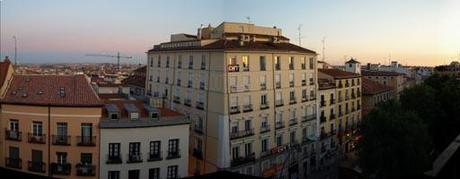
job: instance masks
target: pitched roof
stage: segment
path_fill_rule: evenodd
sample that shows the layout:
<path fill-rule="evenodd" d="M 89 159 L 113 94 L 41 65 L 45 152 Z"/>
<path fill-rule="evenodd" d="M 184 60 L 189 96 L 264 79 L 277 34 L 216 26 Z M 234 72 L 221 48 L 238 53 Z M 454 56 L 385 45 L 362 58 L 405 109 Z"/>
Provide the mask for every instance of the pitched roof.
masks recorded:
<path fill-rule="evenodd" d="M 107 104 L 111 104 L 115 105 L 118 109 L 121 115 L 121 118 L 128 118 L 128 112 L 125 110 L 127 105 L 133 106 L 138 109 L 140 119 L 141 118 L 145 118 L 149 116 L 148 112 L 144 105 L 144 101 L 140 100 L 124 100 L 126 99 L 113 100 L 107 99 L 103 101 L 107 106 Z M 162 117 L 168 117 L 183 116 L 180 113 L 167 108 L 159 108 L 160 113 Z M 105 117 L 109 117 L 106 109 L 104 109 L 103 112 L 103 116 Z"/>
<path fill-rule="evenodd" d="M 371 95 L 380 93 L 392 90 L 392 88 L 381 84 L 377 82 L 370 80 L 366 78 L 362 78 L 362 84 L 363 94 L 366 95 Z"/>
<path fill-rule="evenodd" d="M 294 52 L 309 53 L 316 54 L 316 52 L 296 45 L 289 43 L 282 42 L 278 43 L 259 41 L 254 42 L 252 41 L 245 42 L 241 45 L 239 40 L 229 40 L 221 39 L 207 45 L 201 46 L 189 46 L 170 48 L 156 48 L 149 50 L 149 52 L 162 51 L 190 50 L 230 50 L 253 51 L 273 51 L 290 52 Z"/>
<path fill-rule="evenodd" d="M 10 104 L 40 105 L 62 106 L 102 106 L 102 103 L 87 81 L 84 75 L 15 75 L 6 93 L 4 99 L 0 102 Z"/>
<path fill-rule="evenodd" d="M 2 62 L 0 62 L 0 87 L 2 86 L 6 79 L 8 72 L 9 66 L 10 68 L 11 63 L 9 59 L 6 59 Z"/>
<path fill-rule="evenodd" d="M 376 71 L 362 70 L 362 72 L 361 72 L 363 76 L 399 76 L 404 75 L 406 74 L 396 72 L 384 71 Z"/>
<path fill-rule="evenodd" d="M 146 66 L 143 66 L 133 71 L 128 78 L 124 79 L 122 82 L 122 84 L 127 85 L 137 86 L 140 87 L 145 88 L 146 72 Z"/>
<path fill-rule="evenodd" d="M 350 60 L 345 63 L 361 63 L 356 60 L 352 58 Z"/>
<path fill-rule="evenodd" d="M 353 78 L 360 77 L 360 75 L 358 74 L 345 71 L 344 71 L 337 69 L 318 69 L 318 72 L 320 72 L 333 77 L 336 79 L 338 79 Z"/>

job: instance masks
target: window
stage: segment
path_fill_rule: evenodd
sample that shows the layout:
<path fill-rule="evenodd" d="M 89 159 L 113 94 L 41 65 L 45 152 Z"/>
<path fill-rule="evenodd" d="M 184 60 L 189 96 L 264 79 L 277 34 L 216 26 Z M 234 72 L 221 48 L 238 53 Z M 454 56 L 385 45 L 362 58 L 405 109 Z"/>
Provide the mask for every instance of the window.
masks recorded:
<path fill-rule="evenodd" d="M 149 170 L 149 179 L 160 179 L 160 168 L 152 168 L 150 169 Z"/>
<path fill-rule="evenodd" d="M 290 101 L 293 102 L 294 100 L 294 103 L 296 99 L 295 98 L 295 91 L 290 91 Z"/>
<path fill-rule="evenodd" d="M 232 148 L 232 156 L 233 160 L 239 159 L 240 155 L 239 154 L 239 146 L 236 146 Z"/>
<path fill-rule="evenodd" d="M 312 57 L 310 57 L 309 62 L 310 69 L 314 69 L 314 58 Z"/>
<path fill-rule="evenodd" d="M 252 143 L 246 143 L 245 146 L 245 155 L 246 157 L 250 157 L 252 154 Z"/>
<path fill-rule="evenodd" d="M 57 123 L 57 137 L 59 141 L 63 141 L 67 139 L 67 123 Z"/>
<path fill-rule="evenodd" d="M 243 71 L 249 71 L 249 57 L 247 56 L 242 56 L 242 59 Z"/>
<path fill-rule="evenodd" d="M 276 140 L 277 146 L 281 146 L 282 144 L 282 135 L 278 135 L 276 138 Z"/>
<path fill-rule="evenodd" d="M 161 56 L 158 56 L 157 67 L 160 68 L 161 66 Z"/>
<path fill-rule="evenodd" d="M 231 65 L 237 65 L 237 61 L 236 57 L 230 57 L 228 61 L 228 64 Z"/>
<path fill-rule="evenodd" d="M 179 139 L 170 139 L 168 143 L 168 155 L 170 156 L 174 156 L 179 155 Z"/>
<path fill-rule="evenodd" d="M 268 105 L 267 102 L 267 96 L 268 95 L 264 94 L 262 95 L 261 96 L 261 105 Z"/>
<path fill-rule="evenodd" d="M 91 165 L 92 163 L 92 154 L 90 153 L 81 153 L 80 160 L 81 164 L 86 165 Z"/>
<path fill-rule="evenodd" d="M 89 143 L 96 142 L 91 140 L 93 140 L 92 137 L 92 124 L 88 123 L 85 123 L 81 124 L 81 141 L 79 142 L 86 144 L 91 144 Z"/>
<path fill-rule="evenodd" d="M 275 68 L 276 70 L 280 70 L 281 66 L 280 61 L 281 57 L 280 56 L 276 56 L 275 59 Z"/>
<path fill-rule="evenodd" d="M 129 170 L 128 173 L 128 179 L 139 179 L 140 177 L 140 170 Z"/>
<path fill-rule="evenodd" d="M 120 157 L 120 143 L 109 143 L 109 160 L 114 159 L 119 159 Z"/>
<path fill-rule="evenodd" d="M 289 59 L 289 69 L 292 70 L 294 69 L 294 58 L 292 55 Z"/>
<path fill-rule="evenodd" d="M 201 70 L 205 70 L 206 68 L 206 56 L 204 55 L 202 55 L 201 62 Z"/>
<path fill-rule="evenodd" d="M 65 152 L 56 152 L 57 159 L 57 163 L 60 164 L 66 164 L 67 162 L 67 153 Z"/>
<path fill-rule="evenodd" d="M 161 158 L 160 154 L 161 146 L 161 141 L 152 141 L 150 142 L 150 146 L 149 150 L 150 154 L 149 153 L 150 159 L 152 159 Z"/>
<path fill-rule="evenodd" d="M 261 89 L 266 89 L 267 85 L 266 84 L 266 75 L 262 75 L 261 77 L 260 75 L 260 83 Z"/>
<path fill-rule="evenodd" d="M 180 177 L 178 175 L 178 166 L 176 165 L 172 165 L 174 166 L 168 166 L 167 171 L 167 178 L 169 179 L 176 178 Z"/>
<path fill-rule="evenodd" d="M 180 54 L 178 57 L 178 61 L 177 68 L 180 68 L 178 69 L 182 68 L 182 57 Z"/>
<path fill-rule="evenodd" d="M 262 139 L 261 144 L 261 152 L 267 152 L 268 150 L 268 139 Z"/>
<path fill-rule="evenodd" d="M 108 171 L 108 179 L 120 179 L 120 171 Z"/>
<path fill-rule="evenodd" d="M 292 73 L 290 74 L 289 75 L 289 81 L 290 87 L 293 87 L 294 85 L 294 74 Z"/>
<path fill-rule="evenodd" d="M 259 57 L 260 63 L 260 69 L 261 71 L 265 71 L 266 69 L 266 60 L 265 56 L 261 56 Z"/>
<path fill-rule="evenodd" d="M 290 141 L 291 145 L 296 143 L 296 133 L 297 132 L 293 131 L 290 133 Z"/>
<path fill-rule="evenodd" d="M 250 131 L 252 127 L 252 121 L 250 120 L 245 120 L 245 131 Z"/>
<path fill-rule="evenodd" d="M 281 88 L 281 74 L 276 74 L 275 76 L 275 80 L 276 88 Z"/>
<path fill-rule="evenodd" d="M 189 68 L 188 66 L 189 69 L 193 69 L 193 56 L 189 56 Z"/>
<path fill-rule="evenodd" d="M 43 134 L 43 129 L 42 122 L 33 122 L 32 127 L 32 135 L 35 136 L 42 136 Z"/>
<path fill-rule="evenodd" d="M 10 122 L 10 131 L 18 132 L 19 130 L 19 124 L 18 120 L 11 119 Z"/>

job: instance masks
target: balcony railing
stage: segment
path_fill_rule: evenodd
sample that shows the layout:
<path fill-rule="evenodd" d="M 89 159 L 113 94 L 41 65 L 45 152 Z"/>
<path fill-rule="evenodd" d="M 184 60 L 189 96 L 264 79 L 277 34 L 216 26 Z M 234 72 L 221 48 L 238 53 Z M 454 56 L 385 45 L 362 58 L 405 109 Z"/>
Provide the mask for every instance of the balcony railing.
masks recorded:
<path fill-rule="evenodd" d="M 206 68 L 206 64 L 205 63 L 201 63 L 200 68 L 201 70 L 205 70 Z"/>
<path fill-rule="evenodd" d="M 294 87 L 294 81 L 290 81 L 289 84 L 290 87 Z"/>
<path fill-rule="evenodd" d="M 51 163 L 51 173 L 54 175 L 69 175 L 71 172 L 71 164 L 67 163 Z"/>
<path fill-rule="evenodd" d="M 184 99 L 184 104 L 185 106 L 189 106 L 190 108 L 191 104 L 191 100 L 189 99 Z"/>
<path fill-rule="evenodd" d="M 265 126 L 261 126 L 260 131 L 260 133 L 265 133 L 270 131 L 270 125 L 266 124 Z"/>
<path fill-rule="evenodd" d="M 336 117 L 336 115 L 334 114 L 330 114 L 330 120 L 334 120 Z"/>
<path fill-rule="evenodd" d="M 261 90 L 266 90 L 267 88 L 267 87 L 266 83 L 261 83 L 260 86 Z"/>
<path fill-rule="evenodd" d="M 95 146 L 97 141 L 96 140 L 96 136 L 77 136 L 77 145 L 80 146 Z"/>
<path fill-rule="evenodd" d="M 326 102 L 323 100 L 321 100 L 320 105 L 320 107 L 325 107 L 326 106 Z"/>
<path fill-rule="evenodd" d="M 314 85 L 315 83 L 312 78 L 310 78 L 310 82 L 309 85 Z"/>
<path fill-rule="evenodd" d="M 280 87 L 281 89 L 281 82 L 276 82 L 275 84 L 275 88 L 279 89 Z"/>
<path fill-rule="evenodd" d="M 302 80 L 301 83 L 302 86 L 306 86 L 307 84 L 306 80 Z"/>
<path fill-rule="evenodd" d="M 283 105 L 283 100 L 276 100 L 275 105 L 277 107 L 283 106 L 284 104 Z"/>
<path fill-rule="evenodd" d="M 231 131 L 230 135 L 230 139 L 236 139 L 244 137 L 253 136 L 254 134 L 254 128 L 249 128 L 251 129 L 247 129 L 238 131 Z"/>
<path fill-rule="evenodd" d="M 312 115 L 307 115 L 307 119 L 308 121 L 316 119 L 316 114 L 310 114 Z"/>
<path fill-rule="evenodd" d="M 52 135 L 52 141 L 53 145 L 70 145 L 71 137 L 72 136 L 64 135 Z"/>
<path fill-rule="evenodd" d="M 14 158 L 6 157 L 5 160 L 5 166 L 11 168 L 22 169 L 22 159 L 18 158 Z"/>
<path fill-rule="evenodd" d="M 289 126 L 292 126 L 297 124 L 298 122 L 297 123 L 297 118 L 293 118 L 289 120 Z"/>
<path fill-rule="evenodd" d="M 335 99 L 330 99 L 330 105 L 331 105 L 335 104 Z"/>
<path fill-rule="evenodd" d="M 326 122 L 326 117 L 324 116 L 320 116 L 320 123 L 322 123 Z"/>
<path fill-rule="evenodd" d="M 310 100 L 316 100 L 316 96 L 314 95 L 310 95 Z"/>
<path fill-rule="evenodd" d="M 348 96 L 349 95 L 345 96 L 345 100 L 349 100 L 351 98 Z"/>
<path fill-rule="evenodd" d="M 275 129 L 281 129 L 285 127 L 285 125 L 283 121 L 276 121 L 275 124 Z"/>
<path fill-rule="evenodd" d="M 174 96 L 173 101 L 174 103 L 178 104 L 182 103 L 180 101 L 180 97 L 176 96 Z"/>
<path fill-rule="evenodd" d="M 251 153 L 251 154 L 244 157 L 233 158 L 231 162 L 231 166 L 236 166 L 251 162 L 254 162 L 255 160 L 255 153 Z"/>
<path fill-rule="evenodd" d="M 253 111 L 252 104 L 247 104 L 243 105 L 243 112 L 248 112 Z"/>
<path fill-rule="evenodd" d="M 193 82 L 192 81 L 188 81 L 187 86 L 187 88 L 192 88 L 193 84 Z"/>
<path fill-rule="evenodd" d="M 168 154 L 166 159 L 174 159 L 179 158 L 181 157 L 180 152 L 180 151 L 181 150 L 177 149 L 174 151 L 168 151 Z"/>
<path fill-rule="evenodd" d="M 5 132 L 5 139 L 10 140 L 21 141 L 22 139 L 22 132 L 10 130 L 6 129 Z"/>
<path fill-rule="evenodd" d="M 280 69 L 280 64 L 275 64 L 275 70 L 280 70 L 281 68 Z"/>
<path fill-rule="evenodd" d="M 205 90 L 205 83 L 204 82 L 200 82 L 200 86 L 198 87 L 202 90 Z"/>
<path fill-rule="evenodd" d="M 230 114 L 233 114 L 240 113 L 240 111 L 239 106 L 231 106 L 230 109 Z"/>
<path fill-rule="evenodd" d="M 95 176 L 96 171 L 96 167 L 95 165 L 87 164 L 82 164 L 80 163 L 76 165 L 77 176 Z"/>
<path fill-rule="evenodd" d="M 46 142 L 46 135 L 44 134 L 39 134 L 33 135 L 33 133 L 28 133 L 28 138 L 29 143 L 34 143 L 45 144 Z"/>
<path fill-rule="evenodd" d="M 46 172 L 46 163 L 42 162 L 28 161 L 28 170 L 33 172 L 44 173 Z"/>
<path fill-rule="evenodd" d="M 158 151 L 160 152 L 149 152 L 148 162 L 149 161 L 158 161 L 163 160 L 162 153 L 162 151 Z"/>
<path fill-rule="evenodd" d="M 290 63 L 292 64 L 289 64 L 289 70 L 294 70 L 294 64 Z"/>
<path fill-rule="evenodd" d="M 143 161 L 142 157 L 142 153 L 130 153 L 132 154 L 128 154 L 128 158 L 127 163 L 138 163 Z"/>
<path fill-rule="evenodd" d="M 291 98 L 290 99 L 289 104 L 296 104 L 297 102 L 295 97 Z"/>
<path fill-rule="evenodd" d="M 267 105 L 268 102 L 264 103 L 266 104 L 261 104 L 260 107 L 261 110 L 268 109 L 269 107 L 268 103 Z"/>
<path fill-rule="evenodd" d="M 302 96 L 302 102 L 304 102 L 308 101 L 308 96 Z"/>
<path fill-rule="evenodd" d="M 301 64 L 301 68 L 304 69 L 306 69 L 306 64 L 302 63 L 304 64 Z"/>
<path fill-rule="evenodd" d="M 108 153 L 107 158 L 106 164 L 117 164 L 122 163 L 122 159 L 120 154 L 115 155 L 111 155 L 109 154 Z"/>
<path fill-rule="evenodd" d="M 197 101 L 196 104 L 196 108 L 199 109 L 204 110 L 204 103 L 199 101 Z"/>
<path fill-rule="evenodd" d="M 194 148 L 193 151 L 192 155 L 197 158 L 199 159 L 203 159 L 203 153 L 201 149 L 198 149 Z"/>

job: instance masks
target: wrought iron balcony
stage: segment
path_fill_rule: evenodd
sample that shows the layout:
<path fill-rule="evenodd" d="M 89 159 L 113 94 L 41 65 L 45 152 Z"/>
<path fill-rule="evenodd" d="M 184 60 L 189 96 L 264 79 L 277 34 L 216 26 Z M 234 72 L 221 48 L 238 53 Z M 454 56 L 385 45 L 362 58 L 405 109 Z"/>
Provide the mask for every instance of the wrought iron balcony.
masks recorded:
<path fill-rule="evenodd" d="M 46 172 L 46 163 L 42 162 L 28 161 L 28 170 L 33 172 L 44 173 Z"/>
<path fill-rule="evenodd" d="M 11 168 L 22 169 L 22 159 L 18 158 L 14 158 L 6 157 L 5 160 L 5 166 Z"/>
<path fill-rule="evenodd" d="M 230 109 L 230 114 L 235 114 L 240 113 L 240 111 L 239 106 L 231 106 Z"/>
<path fill-rule="evenodd" d="M 281 89 L 281 82 L 276 82 L 275 84 L 275 88 L 279 89 L 280 87 Z"/>
<path fill-rule="evenodd" d="M 204 110 L 204 103 L 199 101 L 197 101 L 196 104 L 196 108 L 199 109 Z"/>
<path fill-rule="evenodd" d="M 289 87 L 294 87 L 294 81 L 289 81 Z"/>
<path fill-rule="evenodd" d="M 255 135 L 254 134 L 254 128 L 249 128 L 251 129 L 247 129 L 238 131 L 231 131 L 230 135 L 230 139 L 235 139 L 251 136 Z"/>
<path fill-rule="evenodd" d="M 52 141 L 53 145 L 70 145 L 71 140 L 71 136 L 67 135 L 52 135 Z"/>
<path fill-rule="evenodd" d="M 179 158 L 181 157 L 180 153 L 180 149 L 176 149 L 175 151 L 168 151 L 168 154 L 166 159 L 174 159 Z"/>
<path fill-rule="evenodd" d="M 96 136 L 77 136 L 77 145 L 80 146 L 96 146 Z"/>
<path fill-rule="evenodd" d="M 266 90 L 267 88 L 267 87 L 266 83 L 261 83 L 260 86 L 261 90 Z"/>
<path fill-rule="evenodd" d="M 293 118 L 289 120 L 289 126 L 292 126 L 297 124 L 298 122 L 297 123 L 297 118 Z"/>
<path fill-rule="evenodd" d="M 70 175 L 71 171 L 71 164 L 67 163 L 51 163 L 51 173 L 54 175 Z"/>
<path fill-rule="evenodd" d="M 233 158 L 231 162 L 231 166 L 237 166 L 247 163 L 256 161 L 255 160 L 255 153 L 252 153 L 244 157 L 241 157 Z"/>
<path fill-rule="evenodd" d="M 285 125 L 283 121 L 276 121 L 275 124 L 275 129 L 281 129 L 285 127 Z"/>
<path fill-rule="evenodd" d="M 162 153 L 162 151 L 157 151 L 159 152 L 149 152 L 148 162 L 149 161 L 158 161 L 163 160 Z"/>
<path fill-rule="evenodd" d="M 275 102 L 275 106 L 278 107 L 285 105 L 283 104 L 283 100 L 282 99 L 280 100 L 276 100 Z"/>
<path fill-rule="evenodd" d="M 266 125 L 260 127 L 260 133 L 265 133 L 270 131 L 270 125 L 266 124 Z"/>
<path fill-rule="evenodd" d="M 265 104 L 261 104 L 260 107 L 261 110 L 264 110 L 269 108 L 269 104 L 268 106 L 267 101 Z"/>
<path fill-rule="evenodd" d="M 120 154 L 114 155 L 107 154 L 107 159 L 106 164 L 117 164 L 122 163 L 122 158 Z"/>
<path fill-rule="evenodd" d="M 77 176 L 95 176 L 96 171 L 96 167 L 95 165 L 87 164 L 82 164 L 80 163 L 76 165 Z"/>
<path fill-rule="evenodd" d="M 5 139 L 10 140 L 21 141 L 22 139 L 22 132 L 11 130 L 6 129 L 5 132 Z"/>
<path fill-rule="evenodd" d="M 252 104 L 247 104 L 243 105 L 243 112 L 249 112 L 253 111 Z"/>
<path fill-rule="evenodd" d="M 184 99 L 184 104 L 185 106 L 189 106 L 190 108 L 191 104 L 191 100 L 189 99 Z"/>
<path fill-rule="evenodd" d="M 44 134 L 37 134 L 33 135 L 33 133 L 28 133 L 28 138 L 29 143 L 34 143 L 45 144 L 46 142 L 46 135 Z"/>
<path fill-rule="evenodd" d="M 142 153 L 130 153 L 132 154 L 128 154 L 128 158 L 127 163 L 139 163 L 143 161 L 142 157 Z"/>

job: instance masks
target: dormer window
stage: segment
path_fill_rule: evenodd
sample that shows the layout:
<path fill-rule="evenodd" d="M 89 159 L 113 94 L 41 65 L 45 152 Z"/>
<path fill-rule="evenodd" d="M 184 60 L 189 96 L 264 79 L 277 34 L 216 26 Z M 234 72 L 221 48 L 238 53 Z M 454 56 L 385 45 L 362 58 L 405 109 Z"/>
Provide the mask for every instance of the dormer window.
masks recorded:
<path fill-rule="evenodd" d="M 115 120 L 119 119 L 118 114 L 114 113 L 110 115 L 110 119 Z"/>
<path fill-rule="evenodd" d="M 118 120 L 120 117 L 118 107 L 114 104 L 107 104 L 105 107 L 107 111 L 109 119 L 112 120 Z"/>
<path fill-rule="evenodd" d="M 139 111 L 137 107 L 133 104 L 124 104 L 124 107 L 128 115 L 128 118 L 131 120 L 139 120 Z"/>
<path fill-rule="evenodd" d="M 152 112 L 150 117 L 152 118 L 150 119 L 158 120 L 159 118 L 159 114 L 156 112 Z"/>
<path fill-rule="evenodd" d="M 159 120 L 160 116 L 160 110 L 156 108 L 152 107 L 148 105 L 144 105 L 145 110 L 148 112 L 149 116 L 150 119 L 155 120 Z"/>

